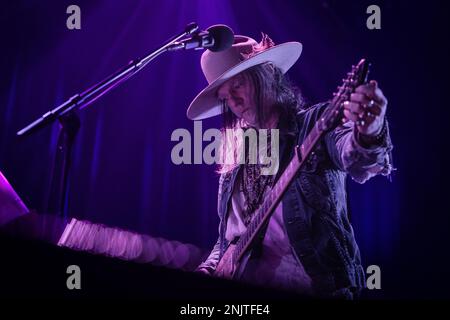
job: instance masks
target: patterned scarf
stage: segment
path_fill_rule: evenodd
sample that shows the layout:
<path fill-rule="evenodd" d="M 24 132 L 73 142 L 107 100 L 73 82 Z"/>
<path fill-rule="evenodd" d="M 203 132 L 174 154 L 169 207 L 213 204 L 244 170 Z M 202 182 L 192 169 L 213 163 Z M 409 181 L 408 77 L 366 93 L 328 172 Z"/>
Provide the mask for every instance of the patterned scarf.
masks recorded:
<path fill-rule="evenodd" d="M 240 191 L 243 192 L 245 200 L 245 206 L 243 214 L 244 223 L 247 227 L 250 222 L 254 213 L 263 202 L 265 192 L 270 188 L 274 180 L 274 175 L 261 175 L 261 168 L 266 165 L 258 164 L 250 164 L 249 161 L 248 148 L 246 148 L 246 160 L 242 171 L 241 178 Z M 267 139 L 268 149 L 268 153 L 270 153 L 271 140 L 270 137 L 270 130 L 268 130 Z"/>

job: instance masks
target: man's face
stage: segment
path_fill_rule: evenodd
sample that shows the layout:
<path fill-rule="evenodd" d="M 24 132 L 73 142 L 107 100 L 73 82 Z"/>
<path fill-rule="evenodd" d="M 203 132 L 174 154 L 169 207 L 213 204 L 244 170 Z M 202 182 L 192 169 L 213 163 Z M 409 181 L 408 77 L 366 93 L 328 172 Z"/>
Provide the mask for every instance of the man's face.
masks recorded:
<path fill-rule="evenodd" d="M 224 100 L 226 104 L 238 118 L 242 118 L 249 124 L 253 126 L 257 126 L 257 110 L 254 97 L 254 87 L 251 81 L 241 73 L 240 73 L 227 81 L 218 88 L 217 96 L 220 101 Z"/>

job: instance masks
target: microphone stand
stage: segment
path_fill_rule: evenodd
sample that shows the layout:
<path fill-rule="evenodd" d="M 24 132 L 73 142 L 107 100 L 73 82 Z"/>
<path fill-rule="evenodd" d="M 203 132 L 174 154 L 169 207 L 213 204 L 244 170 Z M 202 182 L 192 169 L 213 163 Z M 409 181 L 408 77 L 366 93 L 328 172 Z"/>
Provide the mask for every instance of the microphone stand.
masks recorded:
<path fill-rule="evenodd" d="M 76 113 L 76 111 L 88 106 L 100 97 L 130 78 L 142 69 L 150 62 L 162 53 L 169 51 L 170 47 L 186 36 L 197 32 L 199 26 L 195 23 L 191 23 L 186 26 L 185 30 L 168 40 L 161 46 L 144 57 L 133 60 L 126 66 L 120 69 L 111 75 L 80 94 L 76 94 L 60 105 L 44 114 L 38 119 L 16 133 L 19 136 L 27 136 L 57 121 L 61 124 L 58 136 L 57 149 L 55 159 L 55 164 L 52 170 L 50 193 L 48 204 L 48 212 L 63 216 L 67 207 L 68 199 L 68 180 L 70 168 L 72 148 L 78 131 L 80 127 L 80 120 Z"/>

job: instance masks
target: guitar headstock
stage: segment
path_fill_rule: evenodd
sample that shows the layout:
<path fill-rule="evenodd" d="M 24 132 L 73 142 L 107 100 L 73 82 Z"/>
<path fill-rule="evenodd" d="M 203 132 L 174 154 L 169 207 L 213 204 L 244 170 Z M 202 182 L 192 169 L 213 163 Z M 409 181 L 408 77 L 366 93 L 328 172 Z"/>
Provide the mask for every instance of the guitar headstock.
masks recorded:
<path fill-rule="evenodd" d="M 320 120 L 319 125 L 319 129 L 325 131 L 331 130 L 339 124 L 343 116 L 343 102 L 350 99 L 350 96 L 358 86 L 367 82 L 370 64 L 366 59 L 361 59 L 359 63 L 355 66 L 352 66 L 352 71 L 347 73 L 347 77 L 343 79 L 342 84 L 337 88 L 337 92 L 333 93 L 333 98 L 331 101 L 331 105 L 326 111 Z"/>

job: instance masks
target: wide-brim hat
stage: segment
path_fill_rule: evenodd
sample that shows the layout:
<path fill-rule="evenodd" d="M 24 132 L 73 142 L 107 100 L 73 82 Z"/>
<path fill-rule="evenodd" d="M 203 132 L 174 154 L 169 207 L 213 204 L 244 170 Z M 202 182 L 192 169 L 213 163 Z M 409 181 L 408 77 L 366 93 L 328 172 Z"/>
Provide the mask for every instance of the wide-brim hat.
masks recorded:
<path fill-rule="evenodd" d="M 235 35 L 233 45 L 228 49 L 218 52 L 213 52 L 209 50 L 204 51 L 201 57 L 201 67 L 205 77 L 209 85 L 198 94 L 191 103 L 187 110 L 187 117 L 192 120 L 200 120 L 218 115 L 222 113 L 222 107 L 216 95 L 217 88 L 231 78 L 243 71 L 259 64 L 270 63 L 279 68 L 283 74 L 289 70 L 300 57 L 302 50 L 302 44 L 298 42 L 287 42 L 276 46 L 267 35 L 263 34 L 262 42 L 258 43 L 253 39 L 245 36 Z"/>

